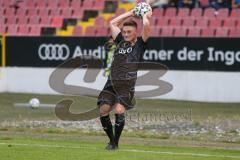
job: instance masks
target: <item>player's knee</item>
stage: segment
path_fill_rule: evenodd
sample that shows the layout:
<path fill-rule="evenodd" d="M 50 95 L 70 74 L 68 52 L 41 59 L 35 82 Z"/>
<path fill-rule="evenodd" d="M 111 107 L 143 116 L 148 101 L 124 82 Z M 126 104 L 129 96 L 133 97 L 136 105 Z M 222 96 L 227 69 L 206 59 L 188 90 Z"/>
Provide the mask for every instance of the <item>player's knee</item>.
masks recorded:
<path fill-rule="evenodd" d="M 118 114 L 123 114 L 125 111 L 125 107 L 123 105 L 119 104 L 117 104 L 115 108 L 115 113 Z"/>
<path fill-rule="evenodd" d="M 101 105 L 100 108 L 99 113 L 100 111 L 100 116 L 105 116 L 109 114 L 111 106 L 110 108 L 110 105 L 103 104 L 105 105 Z"/>

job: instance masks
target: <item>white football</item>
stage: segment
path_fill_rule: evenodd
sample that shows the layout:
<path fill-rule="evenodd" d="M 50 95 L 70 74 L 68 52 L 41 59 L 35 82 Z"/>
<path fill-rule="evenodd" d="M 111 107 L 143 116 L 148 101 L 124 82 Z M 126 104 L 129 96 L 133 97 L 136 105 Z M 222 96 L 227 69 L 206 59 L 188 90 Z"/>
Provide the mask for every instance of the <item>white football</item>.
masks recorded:
<path fill-rule="evenodd" d="M 138 3 L 136 7 L 135 7 L 133 11 L 136 16 L 142 18 L 143 15 L 150 11 L 152 11 L 152 9 L 150 5 L 144 2 L 140 2 L 142 3 Z"/>
<path fill-rule="evenodd" d="M 40 105 L 40 103 L 39 99 L 35 98 L 32 98 L 29 102 L 30 107 L 36 109 L 34 108 L 38 108 Z"/>

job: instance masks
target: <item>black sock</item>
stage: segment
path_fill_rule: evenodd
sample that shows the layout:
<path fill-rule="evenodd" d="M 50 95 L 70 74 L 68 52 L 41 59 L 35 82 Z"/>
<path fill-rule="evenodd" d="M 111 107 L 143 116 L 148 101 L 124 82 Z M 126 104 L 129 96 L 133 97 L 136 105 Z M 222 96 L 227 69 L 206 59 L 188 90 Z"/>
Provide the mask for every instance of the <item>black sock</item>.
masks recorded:
<path fill-rule="evenodd" d="M 110 142 L 110 143 L 114 143 L 114 139 L 113 128 L 109 115 L 105 116 L 100 116 L 100 120 L 103 128 L 109 138 Z"/>
<path fill-rule="evenodd" d="M 115 114 L 115 119 L 116 117 L 115 122 L 115 140 L 114 140 L 116 145 L 118 145 L 119 139 L 125 124 L 125 118 L 124 113 L 122 114 Z"/>

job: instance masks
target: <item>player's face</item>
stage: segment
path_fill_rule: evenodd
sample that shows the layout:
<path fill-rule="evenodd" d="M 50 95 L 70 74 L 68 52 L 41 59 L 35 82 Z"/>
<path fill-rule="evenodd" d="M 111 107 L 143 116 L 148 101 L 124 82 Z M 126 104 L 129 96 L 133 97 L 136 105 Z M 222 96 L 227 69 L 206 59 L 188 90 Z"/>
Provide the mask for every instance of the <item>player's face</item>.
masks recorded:
<path fill-rule="evenodd" d="M 137 36 L 137 29 L 135 27 L 131 26 L 124 26 L 122 30 L 122 33 L 125 41 L 131 41 L 129 42 L 135 41 L 135 40 Z"/>

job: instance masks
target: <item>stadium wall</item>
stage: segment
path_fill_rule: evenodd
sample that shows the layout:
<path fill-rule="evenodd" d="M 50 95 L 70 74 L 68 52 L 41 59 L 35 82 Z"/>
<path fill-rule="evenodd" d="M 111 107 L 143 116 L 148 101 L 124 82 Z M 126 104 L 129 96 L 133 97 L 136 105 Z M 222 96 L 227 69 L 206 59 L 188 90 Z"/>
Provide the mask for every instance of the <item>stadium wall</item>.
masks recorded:
<path fill-rule="evenodd" d="M 240 96 L 239 92 L 240 88 L 239 81 L 240 83 L 240 78 L 239 73 L 233 72 L 217 72 L 195 71 L 178 71 L 170 70 L 164 75 L 159 79 L 170 83 L 174 88 L 169 92 L 160 96 L 152 97 L 153 98 L 165 99 L 188 100 L 193 101 L 216 102 L 240 102 Z M 27 93 L 50 94 L 64 94 L 64 89 L 63 88 L 63 93 L 60 93 L 54 89 L 50 87 L 49 83 L 49 79 L 55 68 L 30 68 L 8 67 L 6 68 L 1 68 L 0 89 L 1 92 Z M 66 85 L 72 85 L 73 87 L 82 86 L 91 89 L 96 89 L 92 96 L 97 96 L 98 92 L 103 86 L 107 78 L 103 76 L 103 71 L 102 69 L 96 78 L 96 81 L 88 83 L 84 81 L 84 76 L 86 72 L 86 69 L 76 69 L 67 76 L 66 79 L 59 79 L 59 81 L 64 81 Z M 136 91 L 148 91 L 156 88 L 151 85 L 147 85 L 145 86 L 140 86 L 136 87 Z M 81 89 L 77 92 L 83 96 L 86 92 Z M 147 71 L 139 71 L 139 76 L 145 74 Z M 69 91 L 66 91 L 65 93 L 69 93 Z M 64 84 L 62 87 L 66 87 Z"/>

